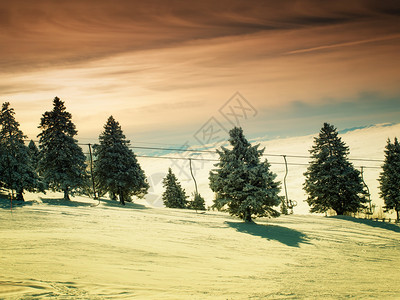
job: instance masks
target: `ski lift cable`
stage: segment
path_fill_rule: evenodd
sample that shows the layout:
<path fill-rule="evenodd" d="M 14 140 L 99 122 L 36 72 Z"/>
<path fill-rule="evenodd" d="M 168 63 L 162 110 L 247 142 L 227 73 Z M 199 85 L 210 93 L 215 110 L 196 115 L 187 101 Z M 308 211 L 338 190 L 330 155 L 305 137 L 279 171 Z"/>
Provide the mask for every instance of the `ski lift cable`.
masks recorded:
<path fill-rule="evenodd" d="M 162 147 L 157 147 L 137 146 L 129 146 L 127 147 L 133 149 L 152 150 L 169 151 L 182 152 L 205 153 L 217 154 L 217 150 L 211 150 L 189 149 L 178 148 Z M 289 158 L 293 158 L 310 159 L 310 156 L 302 155 L 281 154 L 265 153 L 261 156 L 266 157 L 264 156 L 277 157 L 282 157 L 282 155 L 284 155 Z M 382 162 L 384 161 L 379 159 L 361 158 L 349 158 L 349 160 L 354 161 L 377 162 Z M 78 145 L 84 146 L 88 146 L 90 144 L 86 143 L 78 143 Z M 36 143 L 40 141 L 37 140 L 31 140 Z M 24 141 L 31 141 L 28 139 L 24 139 Z"/>

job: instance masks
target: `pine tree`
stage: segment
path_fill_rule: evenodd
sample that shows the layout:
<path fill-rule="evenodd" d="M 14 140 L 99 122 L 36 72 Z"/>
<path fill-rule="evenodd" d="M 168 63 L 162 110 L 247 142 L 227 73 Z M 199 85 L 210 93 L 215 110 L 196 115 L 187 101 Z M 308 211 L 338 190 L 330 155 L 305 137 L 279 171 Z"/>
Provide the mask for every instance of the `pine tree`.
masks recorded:
<path fill-rule="evenodd" d="M 348 213 L 354 213 L 365 207 L 366 200 L 365 195 L 366 195 L 360 174 L 348 160 L 349 149 L 338 135 L 336 128 L 328 123 L 324 123 L 318 137 L 314 138 L 314 144 L 310 152 L 312 160 L 304 174 L 306 178 L 304 185 L 304 189 L 308 194 L 307 202 L 311 208 L 309 212 L 315 212 L 322 213 L 328 211 L 331 207 L 339 216 Z"/>
<path fill-rule="evenodd" d="M 206 210 L 205 206 L 205 202 L 204 198 L 198 193 L 196 191 L 193 195 L 193 200 L 189 202 L 188 207 L 188 208 L 193 209 L 197 211 L 198 210 Z"/>
<path fill-rule="evenodd" d="M 37 174 L 28 154 L 28 150 L 24 143 L 25 136 L 19 128 L 19 124 L 14 117 L 15 113 L 9 102 L 3 103 L 0 115 L 0 123 L 1 127 L 0 134 L 0 146 L 2 150 L 0 157 L 0 176 L 3 183 L 3 187 L 16 191 L 16 196 L 17 200 L 24 200 L 23 195 L 24 190 L 27 190 L 31 192 L 38 191 L 43 191 L 44 187 Z"/>
<path fill-rule="evenodd" d="M 43 131 L 38 135 L 39 139 L 40 158 L 38 168 L 40 173 L 51 190 L 64 192 L 64 200 L 70 200 L 69 196 L 85 185 L 87 175 L 85 161 L 86 158 L 74 137 L 77 133 L 76 127 L 71 120 L 72 116 L 66 109 L 64 103 L 56 96 L 53 101 L 53 110 L 45 112 L 42 117 L 39 128 Z"/>
<path fill-rule="evenodd" d="M 384 164 L 382 167 L 383 171 L 380 175 L 379 181 L 380 185 L 380 196 L 384 199 L 386 211 L 394 209 L 397 214 L 397 221 L 399 221 L 400 201 L 400 145 L 397 138 L 395 138 L 393 143 L 388 139 L 385 151 L 385 159 Z"/>
<path fill-rule="evenodd" d="M 165 190 L 162 196 L 163 201 L 165 206 L 169 208 L 186 208 L 188 204 L 187 197 L 185 191 L 181 186 L 175 175 L 169 167 L 166 177 L 163 180 L 163 185 Z"/>
<path fill-rule="evenodd" d="M 275 181 L 276 175 L 269 170 L 270 165 L 267 160 L 261 163 L 260 158 L 263 155 L 264 149 L 258 150 L 259 145 L 252 146 L 246 139 L 241 128 L 236 127 L 229 131 L 230 138 L 229 141 L 232 147 L 231 151 L 224 147 L 217 151 L 220 157 L 218 163 L 214 165 L 219 169 L 212 170 L 209 177 L 210 181 L 210 187 L 216 194 L 216 198 L 214 201 L 214 207 L 221 208 L 227 206 L 227 211 L 231 214 L 239 217 L 247 222 L 252 222 L 252 217 L 275 217 L 279 216 L 279 212 L 272 208 L 281 204 L 281 197 L 277 196 L 280 191 L 280 182 Z"/>
<path fill-rule="evenodd" d="M 95 158 L 94 167 L 94 172 L 95 178 L 103 193 L 109 192 L 112 195 L 118 195 L 121 204 L 125 206 L 125 201 L 130 201 L 132 195 L 143 198 L 149 188 L 144 171 L 141 168 L 133 151 L 129 149 L 130 141 L 127 140 L 118 122 L 110 115 L 104 127 L 104 131 L 99 135 L 99 145 L 94 145 L 94 154 Z"/>
<path fill-rule="evenodd" d="M 39 160 L 39 154 L 40 156 L 39 150 L 36 145 L 33 141 L 34 140 L 31 140 L 28 145 L 28 154 L 32 164 L 35 170 L 39 169 L 38 168 Z"/>
<path fill-rule="evenodd" d="M 287 215 L 289 214 L 285 199 L 282 199 L 281 202 L 280 210 L 281 214 Z"/>

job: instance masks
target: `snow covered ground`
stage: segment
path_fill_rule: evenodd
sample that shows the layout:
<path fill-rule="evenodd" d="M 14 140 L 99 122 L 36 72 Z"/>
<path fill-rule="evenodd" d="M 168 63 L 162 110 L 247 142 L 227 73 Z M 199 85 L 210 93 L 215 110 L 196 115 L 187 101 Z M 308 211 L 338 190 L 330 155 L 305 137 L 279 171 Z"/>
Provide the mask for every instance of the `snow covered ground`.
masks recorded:
<path fill-rule="evenodd" d="M 96 201 L 83 197 L 74 197 L 71 203 L 58 199 L 61 195 L 50 194 L 28 194 L 26 205 L 15 207 L 11 213 L 8 201 L 0 198 L 0 299 L 230 299 L 334 299 L 351 298 L 400 299 L 400 227 L 394 224 L 360 220 L 347 217 L 342 218 L 307 215 L 282 216 L 275 219 L 258 219 L 256 224 L 246 224 L 224 213 L 212 212 L 197 215 L 195 211 L 147 207 L 147 202 L 128 203 L 127 207 L 121 207 L 115 202 L 104 200 L 98 206 Z"/>

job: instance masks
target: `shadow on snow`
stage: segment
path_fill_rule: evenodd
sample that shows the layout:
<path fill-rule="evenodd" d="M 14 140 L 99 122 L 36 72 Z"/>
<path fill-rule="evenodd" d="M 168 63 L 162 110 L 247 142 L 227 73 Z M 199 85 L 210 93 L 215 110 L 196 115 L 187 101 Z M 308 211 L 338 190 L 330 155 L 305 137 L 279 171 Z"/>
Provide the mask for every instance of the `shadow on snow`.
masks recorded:
<path fill-rule="evenodd" d="M 112 200 L 105 198 L 101 198 L 100 200 L 94 200 L 96 201 L 95 205 L 96 207 L 99 202 L 97 201 L 100 201 L 101 204 L 108 207 L 116 207 L 138 209 L 150 209 L 144 205 L 135 203 L 133 202 L 125 202 L 125 205 L 121 205 L 119 201 L 117 200 Z"/>
<path fill-rule="evenodd" d="M 299 247 L 299 243 L 308 243 L 306 235 L 296 230 L 276 225 L 266 225 L 253 223 L 235 222 L 225 222 L 226 224 L 240 232 L 267 239 L 268 240 L 274 240 L 291 247 Z"/>
<path fill-rule="evenodd" d="M 102 198 L 99 200 L 90 199 L 94 202 L 85 202 L 77 201 L 72 198 L 71 200 L 66 200 L 63 198 L 39 197 L 42 204 L 57 206 L 78 207 L 95 207 L 101 204 L 108 207 L 124 207 L 132 209 L 149 209 L 144 205 L 138 204 L 131 202 L 126 202 L 125 206 L 121 205 L 118 201 Z M 34 204 L 40 204 L 40 202 L 33 200 L 27 200 L 23 201 L 19 200 L 14 200 L 11 202 L 7 195 L 3 193 L 0 193 L 0 209 L 10 210 L 12 206 L 12 208 L 27 206 L 30 206 Z"/>
<path fill-rule="evenodd" d="M 339 219 L 347 221 L 355 222 L 356 223 L 368 225 L 368 226 L 380 228 L 393 231 L 396 232 L 400 232 L 400 226 L 399 226 L 395 224 L 388 223 L 375 221 L 368 219 L 361 219 L 348 216 L 334 216 L 331 218 Z"/>
<path fill-rule="evenodd" d="M 76 207 L 88 207 L 92 205 L 91 203 L 77 201 L 71 200 L 66 200 L 63 198 L 50 198 L 40 197 L 42 203 L 49 205 L 61 206 Z"/>
<path fill-rule="evenodd" d="M 27 206 L 31 206 L 36 201 L 28 201 L 14 200 L 11 202 L 7 195 L 1 194 L 0 195 L 0 209 L 11 210 L 9 209 L 18 207 Z"/>

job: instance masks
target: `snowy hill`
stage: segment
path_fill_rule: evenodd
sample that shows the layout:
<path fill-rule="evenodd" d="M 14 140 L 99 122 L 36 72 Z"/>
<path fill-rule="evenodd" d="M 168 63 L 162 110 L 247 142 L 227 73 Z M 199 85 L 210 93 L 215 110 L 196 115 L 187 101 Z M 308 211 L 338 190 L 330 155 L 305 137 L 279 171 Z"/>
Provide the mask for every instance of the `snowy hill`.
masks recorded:
<path fill-rule="evenodd" d="M 209 212 L 198 214 L 193 211 L 147 207 L 146 201 L 121 207 L 115 202 L 104 200 L 98 206 L 96 201 L 83 197 L 75 197 L 71 203 L 55 198 L 50 194 L 15 208 L 12 213 L 6 200 L 0 198 L 0 299 L 247 299 L 318 299 L 365 298 L 398 299 L 400 292 L 399 283 L 400 277 L 400 229 L 397 225 L 356 219 L 302 215 L 283 216 L 275 219 L 258 219 L 256 224 L 246 224 L 223 213 Z"/>

